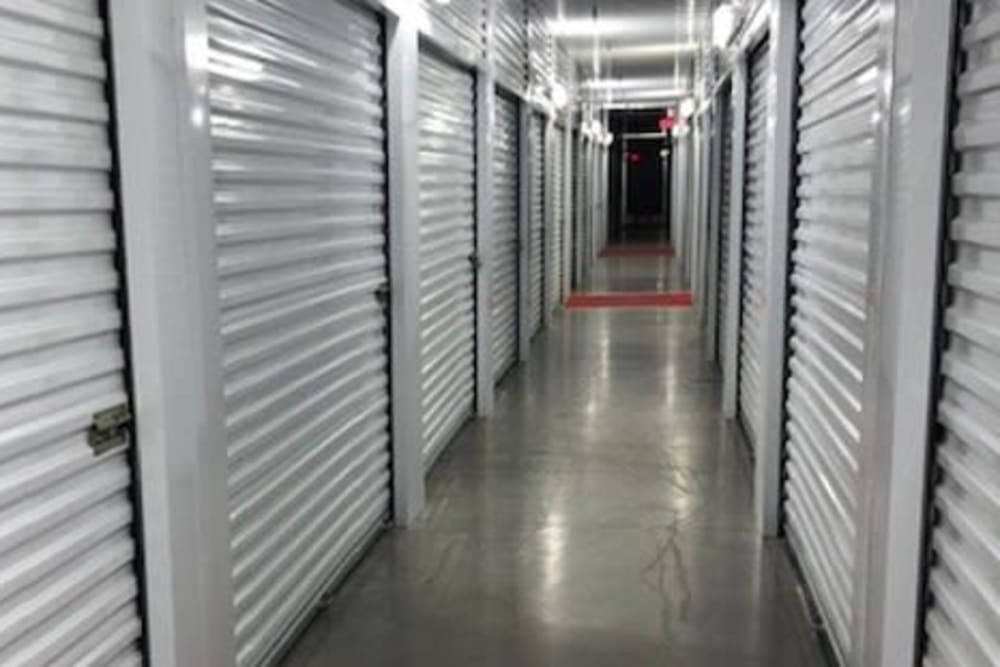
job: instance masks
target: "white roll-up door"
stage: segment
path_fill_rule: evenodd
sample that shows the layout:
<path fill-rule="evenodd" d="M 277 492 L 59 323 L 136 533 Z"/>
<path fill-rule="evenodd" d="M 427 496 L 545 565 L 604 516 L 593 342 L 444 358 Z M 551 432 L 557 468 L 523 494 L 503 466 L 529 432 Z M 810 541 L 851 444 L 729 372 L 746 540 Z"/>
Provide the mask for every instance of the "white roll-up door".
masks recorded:
<path fill-rule="evenodd" d="M 849 655 L 851 640 L 856 523 L 858 509 L 860 448 L 870 200 L 874 173 L 874 124 L 877 90 L 878 0 L 808 0 L 802 7 L 797 138 L 797 198 L 791 254 L 790 325 L 784 518 L 787 533 L 839 655 Z"/>
<path fill-rule="evenodd" d="M 937 441 L 932 461 L 938 482 L 932 491 L 934 521 L 929 546 L 932 551 L 927 576 L 929 606 L 925 626 L 926 666 L 995 666 L 1000 664 L 1000 417 L 1000 302 L 997 287 L 1000 281 L 1000 193 L 996 174 L 1000 160 L 1000 133 L 997 129 L 997 55 L 1000 51 L 1000 10 L 994 1 L 976 0 L 964 4 L 967 22 L 959 33 L 959 63 L 963 63 L 956 85 L 956 123 L 952 138 L 956 171 L 951 181 L 954 217 L 947 222 L 948 264 L 945 275 L 947 299 L 942 317 L 943 344 L 938 371 Z"/>
<path fill-rule="evenodd" d="M 484 16 L 484 0 L 417 0 L 421 14 L 426 20 L 422 28 L 449 47 L 461 50 L 463 57 L 478 57 L 484 48 Z"/>
<path fill-rule="evenodd" d="M 494 379 L 499 380 L 510 368 L 517 359 L 519 321 L 519 259 L 520 255 L 519 232 L 519 107 L 516 99 L 497 93 L 493 145 L 494 155 L 493 252 L 492 283 L 492 347 Z"/>
<path fill-rule="evenodd" d="M 472 413 L 475 397 L 475 92 L 474 75 L 423 49 L 419 64 L 419 93 L 420 141 L 419 156 L 420 224 L 420 321 L 423 411 L 423 451 L 425 464 L 428 468 Z"/>
<path fill-rule="evenodd" d="M 728 270 L 730 251 L 730 237 L 729 233 L 732 161 L 733 110 L 731 104 L 732 98 L 731 90 L 723 95 L 722 99 L 720 124 L 721 158 L 719 193 L 719 239 L 718 262 L 717 302 L 718 324 L 716 334 L 716 349 L 720 367 L 726 366 L 728 348 L 725 344 L 725 333 L 729 325 L 728 314 Z"/>
<path fill-rule="evenodd" d="M 496 78 L 499 84 L 518 94 L 526 88 L 528 75 L 527 58 L 527 38 L 524 0 L 497 0 L 495 12 L 496 18 L 493 30 L 493 40 L 495 51 Z"/>
<path fill-rule="evenodd" d="M 767 80 L 769 53 L 768 42 L 766 41 L 752 52 L 749 59 L 749 76 L 746 130 L 744 209 L 741 270 L 741 310 L 739 374 L 739 413 L 750 445 L 756 448 L 761 438 L 762 420 L 761 392 L 762 316 L 764 301 L 765 248 L 764 244 L 765 216 L 764 208 L 766 169 Z"/>
<path fill-rule="evenodd" d="M 580 139 L 578 132 L 574 131 L 572 139 L 572 153 L 570 169 L 570 176 L 572 187 L 572 194 L 573 208 L 571 213 L 572 221 L 571 233 L 572 237 L 569 245 L 572 261 L 571 267 L 572 274 L 571 289 L 579 288 L 582 278 L 582 258 L 583 244 L 582 231 L 583 227 L 582 220 L 584 208 L 583 200 L 581 162 Z"/>
<path fill-rule="evenodd" d="M 531 114 L 529 122 L 530 176 L 529 265 L 529 333 L 535 335 L 542 327 L 545 297 L 544 288 L 545 227 L 544 220 L 545 209 L 544 200 L 545 195 L 544 124 L 543 118 L 536 114 Z"/>
<path fill-rule="evenodd" d="M 389 399 L 386 308 L 378 296 L 387 284 L 383 61 L 380 23 L 374 13 L 337 0 L 290 0 L 265 4 L 243 0 L 212 0 L 209 4 L 213 169 L 222 324 L 238 665 L 253 665 L 268 661 L 304 619 L 333 580 L 342 575 L 356 552 L 383 523 L 390 511 Z"/>
<path fill-rule="evenodd" d="M 546 161 L 550 178 L 548 182 L 551 189 L 548 200 L 552 207 L 552 228 L 548 237 L 551 242 L 548 246 L 546 256 L 546 286 L 547 306 L 551 312 L 562 304 L 563 268 L 563 247 L 564 203 L 563 199 L 564 177 L 564 162 L 563 158 L 564 132 L 561 128 L 553 127 L 552 138 L 550 145 L 551 152 Z"/>
<path fill-rule="evenodd" d="M 110 103 L 105 93 L 109 72 L 104 56 L 106 29 L 96 3 L 35 2 L 6 3 L 0 22 L 4 51 L 0 77 L 3 99 L 0 126 L 3 231 L 0 258 L 0 379 L 0 664 L 7 666 L 66 665 L 140 665 L 140 624 L 135 546 L 128 427 L 129 400 L 121 335 L 124 323 L 116 258 L 119 248 L 114 225 L 113 159 L 109 136 Z"/>

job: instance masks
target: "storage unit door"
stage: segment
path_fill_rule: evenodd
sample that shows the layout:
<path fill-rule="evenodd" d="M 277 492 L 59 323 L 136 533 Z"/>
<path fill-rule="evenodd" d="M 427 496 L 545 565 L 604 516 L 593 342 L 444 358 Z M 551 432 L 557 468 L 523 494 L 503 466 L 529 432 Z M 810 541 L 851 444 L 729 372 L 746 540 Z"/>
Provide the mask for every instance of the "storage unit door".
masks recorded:
<path fill-rule="evenodd" d="M 117 239 L 113 222 L 115 202 L 109 134 L 108 65 L 104 59 L 106 27 L 95 3 L 6 2 L 0 26 L 5 46 L 0 71 L 0 124 L 2 247 L 0 258 L 0 463 L 0 665 L 141 665 L 136 551 L 130 485 L 132 476 L 127 437 L 120 441 L 115 427 L 102 431 L 110 437 L 104 441 L 87 433 L 99 415 L 129 410 L 124 354 L 119 335 L 125 322 L 119 306 L 121 278 L 116 268 Z"/>
<path fill-rule="evenodd" d="M 493 37 L 495 57 L 496 76 L 498 83 L 515 93 L 521 93 L 527 86 L 527 29 L 525 21 L 525 9 L 524 0 L 497 0 L 496 4 Z"/>
<path fill-rule="evenodd" d="M 553 139 L 550 145 L 551 153 L 546 160 L 550 170 L 550 185 L 551 189 L 549 200 L 552 206 L 552 226 L 549 237 L 550 241 L 546 259 L 546 287 L 549 311 L 561 306 L 562 299 L 563 261 L 563 237 L 564 213 L 563 188 L 564 184 L 563 161 L 564 131 L 559 128 L 553 128 Z"/>
<path fill-rule="evenodd" d="M 944 333 L 938 371 L 937 437 L 933 461 L 938 482 L 931 492 L 935 520 L 930 536 L 931 558 L 926 580 L 930 603 L 924 625 L 927 666 L 1000 665 L 1000 435 L 1000 304 L 997 287 L 1000 282 L 1000 185 L 997 178 L 1000 162 L 1000 134 L 997 130 L 997 102 L 1000 90 L 993 74 L 1000 60 L 1000 10 L 994 2 L 976 0 L 964 4 L 967 21 L 959 35 L 960 70 L 954 103 L 957 123 L 953 135 L 954 165 L 958 168 L 951 181 L 954 217 L 947 222 L 950 263 L 945 274 L 947 295 L 941 326 Z"/>
<path fill-rule="evenodd" d="M 874 128 L 871 120 L 877 111 L 878 0 L 809 0 L 802 5 L 797 143 L 797 200 L 792 241 L 790 292 L 790 325 L 784 518 L 786 531 L 839 655 L 848 656 L 851 640 L 856 522 L 858 510 L 861 421 L 870 200 L 874 175 Z"/>
<path fill-rule="evenodd" d="M 743 242 L 742 253 L 740 350 L 739 369 L 739 414 L 750 445 L 756 448 L 761 438 L 762 420 L 762 407 L 760 403 L 761 358 L 763 343 L 761 339 L 763 322 L 765 257 L 764 236 L 764 196 L 766 172 L 765 156 L 766 148 L 768 43 L 764 42 L 750 55 L 746 131 Z"/>
<path fill-rule="evenodd" d="M 494 150 L 493 255 L 492 280 L 493 284 L 492 307 L 492 355 L 495 380 L 499 380 L 512 366 L 517 356 L 519 320 L 519 166 L 519 108 L 516 99 L 498 93 L 496 100 L 493 146 Z"/>
<path fill-rule="evenodd" d="M 475 399 L 475 285 L 474 264 L 475 242 L 475 96 L 473 75 L 426 51 L 421 51 L 419 65 L 419 124 L 420 256 L 420 321 L 424 463 L 428 468 L 472 413 Z"/>
<path fill-rule="evenodd" d="M 732 144 L 733 116 L 731 104 L 731 93 L 727 93 L 723 98 L 720 123 L 721 158 L 719 192 L 719 232 L 717 302 L 718 324 L 716 334 L 716 348 L 719 365 L 724 368 L 726 364 L 727 348 L 725 344 L 725 335 L 729 325 L 728 314 L 728 267 L 730 252 L 730 237 L 729 233 L 732 162 Z"/>
<path fill-rule="evenodd" d="M 572 180 L 572 194 L 573 208 L 571 213 L 573 222 L 572 227 L 571 249 L 572 257 L 572 276 L 571 289 L 578 289 L 582 279 L 583 225 L 582 220 L 584 209 L 582 183 L 580 140 L 578 133 L 574 132 L 572 142 L 572 160 L 570 170 L 570 176 Z"/>
<path fill-rule="evenodd" d="M 380 22 L 372 12 L 338 0 L 290 0 L 265 4 L 233 0 L 212 0 L 209 4 L 211 125 L 228 445 L 237 664 L 254 665 L 269 662 L 308 615 L 332 582 L 346 572 L 352 557 L 385 521 L 390 511 L 389 400 L 386 310 L 377 293 L 387 285 L 383 62 Z"/>
<path fill-rule="evenodd" d="M 485 0 L 408 0 L 407 4 L 415 2 L 418 6 L 424 29 L 449 48 L 460 50 L 465 57 L 475 58 L 481 54 L 483 49 Z"/>
<path fill-rule="evenodd" d="M 532 114 L 529 121 L 530 176 L 529 265 L 529 332 L 533 336 L 541 329 L 545 299 L 544 288 L 545 227 L 544 222 L 545 171 L 544 148 L 544 120 L 536 114 Z"/>

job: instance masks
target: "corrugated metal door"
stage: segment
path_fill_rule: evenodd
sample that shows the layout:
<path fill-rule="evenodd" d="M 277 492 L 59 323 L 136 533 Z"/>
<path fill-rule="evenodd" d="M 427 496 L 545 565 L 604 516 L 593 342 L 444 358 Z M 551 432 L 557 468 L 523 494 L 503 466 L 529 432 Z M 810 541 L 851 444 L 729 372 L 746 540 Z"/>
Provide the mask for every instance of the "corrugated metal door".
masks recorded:
<path fill-rule="evenodd" d="M 498 381 L 510 368 L 517 358 L 519 319 L 519 184 L 519 108 L 517 100 L 498 93 L 496 97 L 496 107 L 493 144 L 494 152 L 494 201 L 493 210 L 494 238 L 492 314 L 492 346 L 494 377 Z"/>
<path fill-rule="evenodd" d="M 572 141 L 572 155 L 570 169 L 570 175 L 572 186 L 572 195 L 573 207 L 571 215 L 573 220 L 572 229 L 572 237 L 570 243 L 572 262 L 572 276 L 571 289 L 575 289 L 580 286 L 582 278 L 582 257 L 583 245 L 582 230 L 583 200 L 581 166 L 580 135 L 574 130 Z"/>
<path fill-rule="evenodd" d="M 419 142 L 420 236 L 420 319 L 423 407 L 423 452 L 425 465 L 429 467 L 473 411 L 475 396 L 475 94 L 473 75 L 426 51 L 421 50 L 419 66 L 419 100 L 420 134 Z"/>
<path fill-rule="evenodd" d="M 138 642 L 142 627 L 137 604 L 136 547 L 132 534 L 131 469 L 126 440 L 101 452 L 87 437 L 95 414 L 129 404 L 121 342 L 120 279 L 115 260 L 118 244 L 113 222 L 112 149 L 109 143 L 109 102 L 104 92 L 109 70 L 104 58 L 106 30 L 96 3 L 6 2 L 0 28 L 5 46 L 0 78 L 3 95 L 0 152 L 3 156 L 3 242 L 0 254 L 0 373 L 3 388 L 0 397 L 0 664 L 7 666 L 141 664 Z"/>
<path fill-rule="evenodd" d="M 764 195 L 766 171 L 765 156 L 766 148 L 768 45 L 766 41 L 754 50 L 749 59 L 749 82 L 746 131 L 743 243 L 742 252 L 740 351 L 739 368 L 739 414 L 751 446 L 756 447 L 761 438 L 762 410 L 760 403 L 761 385 L 762 322 L 760 318 L 764 303 L 765 248 L 764 243 Z"/>
<path fill-rule="evenodd" d="M 860 446 L 870 198 L 874 173 L 874 119 L 877 109 L 878 1 L 809 0 L 802 5 L 797 144 L 797 200 L 792 245 L 788 398 L 784 518 L 788 535 L 839 654 L 846 657 L 850 649 Z"/>
<path fill-rule="evenodd" d="M 997 87 L 995 73 L 1000 45 L 1000 10 L 994 1 L 976 0 L 965 4 L 966 23 L 959 34 L 961 72 L 956 86 L 957 123 L 952 137 L 957 170 L 951 181 L 955 217 L 948 222 L 949 260 L 946 275 L 947 301 L 941 324 L 945 335 L 938 375 L 940 398 L 937 412 L 938 440 L 933 459 L 940 481 L 932 492 L 935 521 L 929 539 L 933 554 L 927 574 L 930 603 L 925 625 L 926 665 L 968 666 L 1000 665 L 1000 436 L 1000 306 L 997 287 L 1000 282 L 1000 188 L 995 175 L 1000 158 L 1000 134 L 997 130 Z"/>
<path fill-rule="evenodd" d="M 496 63 L 496 75 L 498 83 L 518 94 L 525 89 L 527 82 L 527 39 L 524 0 L 498 0 L 496 8 L 496 21 L 494 27 L 494 39 Z"/>
<path fill-rule="evenodd" d="M 530 169 L 530 203 L 529 275 L 530 279 L 529 290 L 529 331 L 532 336 L 541 330 L 545 297 L 544 288 L 545 227 L 544 220 L 545 209 L 544 200 L 545 194 L 544 119 L 536 114 L 532 114 L 529 121 Z"/>
<path fill-rule="evenodd" d="M 459 48 L 469 55 L 475 56 L 482 52 L 484 44 L 484 0 L 448 0 L 444 2 L 440 0 L 418 0 L 421 12 L 427 17 L 429 32 L 448 44 Z"/>
<path fill-rule="evenodd" d="M 546 278 L 547 304 L 550 311 L 559 307 L 562 302 L 563 268 L 563 245 L 564 205 L 563 198 L 564 178 L 563 141 L 564 131 L 560 128 L 554 126 L 552 135 L 551 152 L 546 161 L 550 171 L 550 185 L 551 189 L 549 200 L 552 206 L 552 227 L 546 261 Z"/>
<path fill-rule="evenodd" d="M 265 4 L 234 0 L 212 0 L 209 4 L 213 167 L 223 343 L 238 665 L 264 663 L 305 617 L 334 578 L 342 574 L 355 550 L 378 529 L 390 512 L 389 391 L 385 308 L 376 295 L 387 283 L 384 150 L 381 27 L 374 13 L 337 0 L 290 0 Z"/>
<path fill-rule="evenodd" d="M 719 236 L 717 302 L 718 324 L 716 334 L 716 342 L 717 356 L 720 366 L 725 367 L 727 352 L 727 347 L 724 342 L 728 324 L 728 267 L 730 252 L 730 238 L 729 234 L 732 161 L 732 147 L 733 115 L 731 105 L 732 95 L 728 91 L 722 99 L 720 125 L 721 155 L 719 203 Z"/>

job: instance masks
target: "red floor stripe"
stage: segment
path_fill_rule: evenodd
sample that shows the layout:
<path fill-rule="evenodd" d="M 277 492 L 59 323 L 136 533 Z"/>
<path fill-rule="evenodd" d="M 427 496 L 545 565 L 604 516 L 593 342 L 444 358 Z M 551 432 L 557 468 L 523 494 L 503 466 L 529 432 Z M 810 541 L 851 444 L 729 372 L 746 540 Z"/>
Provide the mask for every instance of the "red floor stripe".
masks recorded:
<path fill-rule="evenodd" d="M 666 245 L 608 245 L 603 248 L 598 256 L 603 257 L 673 257 L 675 254 L 673 247 Z"/>
<path fill-rule="evenodd" d="M 566 303 L 567 309 L 622 308 L 678 308 L 689 307 L 693 305 L 693 300 L 690 292 L 623 292 L 621 293 L 577 293 L 570 295 Z"/>

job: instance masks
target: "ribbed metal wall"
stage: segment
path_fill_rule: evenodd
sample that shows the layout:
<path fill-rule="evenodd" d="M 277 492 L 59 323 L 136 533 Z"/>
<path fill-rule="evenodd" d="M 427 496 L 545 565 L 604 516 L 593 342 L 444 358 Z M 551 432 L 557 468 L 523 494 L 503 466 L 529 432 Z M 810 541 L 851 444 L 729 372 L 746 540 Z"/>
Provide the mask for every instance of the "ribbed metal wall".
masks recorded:
<path fill-rule="evenodd" d="M 766 41 L 752 53 L 749 60 L 749 84 L 746 129 L 743 242 L 742 253 L 740 349 L 739 370 L 739 413 L 751 446 L 756 448 L 761 438 L 762 421 L 761 392 L 762 315 L 764 303 L 764 288 L 765 254 L 764 237 L 765 219 L 764 204 L 767 107 L 766 102 L 769 49 Z"/>
<path fill-rule="evenodd" d="M 838 652 L 844 657 L 850 652 L 859 485 L 860 445 L 870 204 L 874 172 L 874 127 L 872 120 L 877 111 L 878 0 L 808 0 L 802 7 L 798 117 L 797 211 L 795 215 L 792 248 L 788 399 L 784 517 L 790 542 L 799 559 Z"/>
<path fill-rule="evenodd" d="M 421 50 L 419 66 L 419 109 L 420 271 L 420 318 L 423 419 L 423 452 L 425 464 L 428 468 L 472 413 L 475 397 L 475 92 L 473 75 L 426 50 Z"/>
<path fill-rule="evenodd" d="M 545 226 L 544 221 L 545 208 L 544 201 L 545 194 L 544 125 L 545 121 L 539 114 L 532 114 L 529 121 L 530 171 L 531 180 L 530 184 L 529 257 L 529 325 L 529 331 L 532 336 L 539 331 L 542 325 L 545 298 L 544 289 Z"/>
<path fill-rule="evenodd" d="M 552 139 L 549 145 L 551 152 L 545 161 L 549 169 L 549 185 L 551 189 L 549 198 L 552 208 L 552 227 L 546 261 L 546 276 L 547 306 L 551 311 L 559 307 L 562 302 L 564 243 L 563 227 L 565 210 L 564 201 L 564 129 L 553 126 Z"/>
<path fill-rule="evenodd" d="M 938 484 L 931 490 L 934 515 L 927 584 L 929 605 L 925 627 L 925 665 L 994 666 L 1000 664 L 1000 432 L 1000 308 L 997 286 L 1000 282 L 1000 186 L 995 175 L 1000 164 L 1000 134 L 997 130 L 997 72 L 1000 49 L 1000 9 L 994 1 L 976 0 L 964 3 L 967 22 L 959 32 L 960 70 L 955 93 L 956 123 L 952 137 L 956 171 L 951 182 L 955 216 L 947 222 L 947 237 L 950 243 L 946 281 L 948 298 L 941 322 L 945 336 L 937 377 L 941 392 L 937 413 L 937 443 L 933 458 Z"/>
<path fill-rule="evenodd" d="M 132 534 L 133 505 L 128 494 L 132 472 L 123 444 L 100 454 L 87 443 L 94 414 L 128 404 L 120 331 L 124 321 L 118 305 L 120 278 L 113 261 L 118 247 L 113 223 L 112 150 L 109 141 L 109 102 L 104 95 L 109 68 L 103 57 L 107 29 L 98 12 L 98 3 L 7 2 L 0 23 L 4 52 L 0 73 L 3 102 L 0 112 L 3 243 L 0 255 L 0 376 L 3 388 L 0 394 L 0 665 L 138 665 L 141 624 L 136 601 L 138 586 L 133 564 L 137 556 Z"/>
<path fill-rule="evenodd" d="M 443 42 L 457 47 L 466 53 L 477 56 L 483 52 L 485 31 L 485 0 L 451 0 L 443 3 L 437 0 L 417 0 L 421 9 L 429 21 L 429 32 Z"/>
<path fill-rule="evenodd" d="M 547 8 L 542 5 L 542 0 L 526 0 L 526 22 L 528 53 L 529 81 L 532 85 L 547 90 L 547 86 L 556 79 L 555 46 L 553 38 L 548 26 Z"/>
<path fill-rule="evenodd" d="M 337 0 L 290 0 L 265 4 L 243 0 L 212 0 L 209 4 L 212 150 L 222 325 L 235 598 L 237 661 L 240 665 L 262 664 L 312 608 L 334 578 L 343 573 L 352 555 L 389 515 L 390 479 L 387 314 L 376 292 L 387 285 L 383 63 L 380 22 L 374 13 Z"/>
<path fill-rule="evenodd" d="M 494 165 L 493 235 L 492 302 L 492 347 L 494 378 L 498 381 L 517 359 L 519 321 L 519 259 L 520 255 L 519 232 L 519 106 L 516 99 L 499 93 L 496 99 L 493 145 Z"/>
<path fill-rule="evenodd" d="M 495 66 L 497 83 L 514 92 L 519 93 L 526 89 L 528 73 L 527 58 L 528 50 L 524 0 L 497 0 L 496 17 L 494 28 Z"/>
<path fill-rule="evenodd" d="M 722 96 L 720 127 L 721 157 L 719 192 L 719 237 L 717 299 L 718 324 L 716 335 L 717 358 L 721 367 L 726 367 L 728 348 L 725 344 L 725 333 L 729 325 L 728 314 L 728 268 L 730 253 L 730 236 L 729 231 L 731 210 L 730 205 L 731 191 L 733 112 L 731 104 L 732 96 L 730 90 Z"/>

